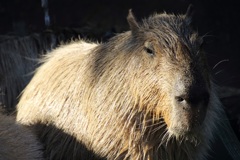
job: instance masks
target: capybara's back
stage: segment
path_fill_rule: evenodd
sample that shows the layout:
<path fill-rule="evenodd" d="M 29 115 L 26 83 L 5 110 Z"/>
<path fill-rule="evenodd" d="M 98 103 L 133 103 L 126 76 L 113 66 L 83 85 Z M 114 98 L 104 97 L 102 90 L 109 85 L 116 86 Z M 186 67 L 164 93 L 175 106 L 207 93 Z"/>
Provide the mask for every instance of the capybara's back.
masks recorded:
<path fill-rule="evenodd" d="M 214 129 L 219 110 L 217 107 L 219 102 L 215 95 L 215 90 L 210 76 L 202 46 L 202 39 L 191 28 L 191 22 L 190 11 L 186 15 L 156 14 L 138 23 L 130 11 L 127 19 L 131 30 L 115 36 L 105 43 L 99 44 L 86 43 L 82 41 L 60 47 L 51 53 L 44 59 L 42 64 L 25 90 L 18 105 L 18 111 L 17 120 L 23 124 L 36 127 L 39 135 L 46 144 L 46 154 L 52 159 L 111 159 L 154 160 L 158 159 L 165 160 L 197 160 L 204 159 L 210 146 L 210 141 L 213 137 Z"/>
<path fill-rule="evenodd" d="M 38 139 L 34 133 L 33 133 L 27 128 L 19 124 L 15 123 L 14 117 L 7 116 L 0 113 L 0 160 L 39 160 L 43 159 L 43 148 L 42 144 L 38 141 Z"/>

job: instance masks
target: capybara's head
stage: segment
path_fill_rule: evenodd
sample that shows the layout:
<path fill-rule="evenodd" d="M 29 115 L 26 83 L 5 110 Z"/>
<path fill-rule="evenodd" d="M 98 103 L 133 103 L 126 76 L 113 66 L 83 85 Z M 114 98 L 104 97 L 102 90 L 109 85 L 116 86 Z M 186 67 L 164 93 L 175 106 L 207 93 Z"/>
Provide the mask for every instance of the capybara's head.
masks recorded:
<path fill-rule="evenodd" d="M 133 41 L 138 49 L 138 54 L 142 54 L 142 63 L 140 68 L 144 68 L 140 81 L 136 84 L 141 84 L 139 87 L 143 95 L 148 95 L 146 104 L 145 105 L 147 108 L 150 103 L 151 105 L 152 113 L 157 117 L 162 116 L 167 127 L 169 133 L 178 136 L 184 135 L 192 132 L 196 132 L 204 121 L 210 97 L 210 83 L 207 64 L 202 48 L 203 39 L 196 34 L 190 27 L 191 19 L 188 14 L 181 16 L 167 15 L 165 14 L 153 16 L 143 21 L 142 25 L 138 24 L 131 13 L 128 15 L 128 21 L 132 30 Z M 145 86 L 140 86 L 144 84 Z"/>
<path fill-rule="evenodd" d="M 152 120 L 153 123 L 158 123 L 167 130 L 168 136 L 183 137 L 187 135 L 191 135 L 197 133 L 202 126 L 205 119 L 211 97 L 211 83 L 208 71 L 208 67 L 202 46 L 203 40 L 191 27 L 191 14 L 189 10 L 185 15 L 157 14 L 143 20 L 142 23 L 138 23 L 130 10 L 127 18 L 131 31 L 127 34 L 116 36 L 112 40 L 119 44 L 112 46 L 105 45 L 111 49 L 113 54 L 107 58 L 103 58 L 104 54 L 104 50 L 101 51 L 101 57 L 104 63 L 99 59 L 96 66 L 101 68 L 101 64 L 107 65 L 109 59 L 113 60 L 109 66 L 105 67 L 112 72 L 110 76 L 118 75 L 117 81 L 132 84 L 126 87 L 126 83 L 121 86 L 132 93 L 134 104 L 139 112 L 144 112 L 147 116 L 143 116 L 146 122 Z M 116 66 L 120 68 L 119 71 L 113 67 Z M 164 121 L 163 125 L 160 121 L 160 119 Z M 98 75 L 103 74 L 99 71 Z M 123 79 L 120 75 L 124 74 Z M 97 70 L 102 70 L 98 68 Z"/>
<path fill-rule="evenodd" d="M 140 95 L 144 97 L 142 104 L 152 110 L 153 116 L 159 117 L 163 118 L 169 133 L 178 136 L 188 134 L 197 131 L 203 122 L 207 111 L 210 97 L 210 91 L 211 87 L 208 72 L 208 68 L 202 46 L 203 41 L 191 27 L 191 21 L 190 12 L 182 16 L 168 15 L 166 14 L 156 15 L 144 20 L 142 24 L 138 24 L 130 11 L 128 19 L 132 32 L 132 42 L 135 46 L 138 53 L 137 54 L 141 55 L 142 60 L 139 64 L 139 69 L 141 71 L 141 79 L 137 82 Z"/>

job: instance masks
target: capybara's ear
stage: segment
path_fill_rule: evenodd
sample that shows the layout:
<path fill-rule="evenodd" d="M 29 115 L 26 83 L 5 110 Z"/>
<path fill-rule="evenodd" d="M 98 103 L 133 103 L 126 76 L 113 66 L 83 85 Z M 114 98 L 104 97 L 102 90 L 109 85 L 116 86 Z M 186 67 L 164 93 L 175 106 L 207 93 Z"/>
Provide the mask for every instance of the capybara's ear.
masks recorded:
<path fill-rule="evenodd" d="M 188 7 L 185 15 L 187 24 L 190 25 L 192 21 L 193 16 L 195 12 L 194 9 L 194 7 L 191 3 Z"/>
<path fill-rule="evenodd" d="M 129 12 L 127 18 L 128 23 L 132 32 L 133 33 L 137 32 L 139 30 L 139 26 L 132 12 L 132 9 L 129 9 Z"/>

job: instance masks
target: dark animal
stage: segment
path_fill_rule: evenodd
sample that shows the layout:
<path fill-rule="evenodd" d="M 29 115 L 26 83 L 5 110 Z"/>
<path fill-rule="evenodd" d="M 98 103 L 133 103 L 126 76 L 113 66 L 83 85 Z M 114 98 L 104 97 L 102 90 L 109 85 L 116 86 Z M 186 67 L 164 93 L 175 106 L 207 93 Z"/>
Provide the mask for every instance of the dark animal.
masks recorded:
<path fill-rule="evenodd" d="M 64 45 L 47 55 L 42 64 L 37 70 L 33 78 L 24 91 L 18 106 L 17 121 L 28 126 L 36 126 L 39 135 L 46 144 L 46 154 L 52 159 L 97 159 L 170 160 L 201 160 L 205 159 L 216 129 L 218 117 L 222 109 L 215 90 L 202 46 L 203 40 L 191 27 L 191 8 L 185 15 L 161 14 L 156 14 L 138 23 L 130 11 L 127 19 L 131 30 L 115 36 L 105 43 L 99 44 L 88 43 L 83 41 L 75 42 L 68 45 Z M 59 136 L 62 132 L 66 137 Z M 45 126 L 41 130 L 40 126 Z"/>
<path fill-rule="evenodd" d="M 10 38 L 4 42 L 0 43 L 0 106 L 6 110 L 4 111 L 10 111 L 14 110 L 17 103 L 17 98 L 20 93 L 23 89 L 28 83 L 32 77 L 30 73 L 34 71 L 38 63 L 37 59 L 41 57 L 41 55 L 49 51 L 56 46 L 56 42 L 53 35 L 49 34 L 42 36 L 38 34 L 33 35 L 24 37 L 16 38 Z"/>
<path fill-rule="evenodd" d="M 23 37 L 11 36 L 1 36 L 0 39 L 1 40 L 0 47 L 0 107 L 4 109 L 3 112 L 10 112 L 15 110 L 15 107 L 18 102 L 18 97 L 20 93 L 25 87 L 32 78 L 32 73 L 38 66 L 38 59 L 51 50 L 56 47 L 62 42 L 65 42 L 75 37 L 76 38 L 77 33 L 73 33 L 69 31 L 60 31 L 52 32 L 54 31 L 46 31 L 42 33 L 38 33 Z"/>
<path fill-rule="evenodd" d="M 0 113 L 0 160 L 39 160 L 43 159 L 43 148 L 42 144 L 38 141 L 37 137 L 27 128 L 19 124 L 15 123 L 14 117 L 9 117 Z"/>

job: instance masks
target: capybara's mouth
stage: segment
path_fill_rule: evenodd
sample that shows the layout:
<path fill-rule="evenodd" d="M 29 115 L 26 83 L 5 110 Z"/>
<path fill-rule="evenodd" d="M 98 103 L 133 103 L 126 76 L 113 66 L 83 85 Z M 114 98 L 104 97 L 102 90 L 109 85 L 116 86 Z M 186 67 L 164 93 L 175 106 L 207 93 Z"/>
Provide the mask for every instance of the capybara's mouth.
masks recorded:
<path fill-rule="evenodd" d="M 184 111 L 178 111 L 175 113 L 173 114 L 175 115 L 171 122 L 170 126 L 168 128 L 169 132 L 174 135 L 177 136 L 191 135 L 195 135 L 199 133 L 202 129 L 203 125 L 206 115 L 206 109 L 199 110 L 198 108 L 198 110 Z"/>
<path fill-rule="evenodd" d="M 197 79 L 198 76 L 194 78 L 194 75 L 190 78 L 186 75 L 181 77 L 181 79 L 176 81 L 176 85 L 174 86 L 173 93 L 171 97 L 172 101 L 172 106 L 171 107 L 172 109 L 170 114 L 168 128 L 172 134 L 173 134 L 177 136 L 181 135 L 194 134 L 198 132 L 201 130 L 203 122 L 204 122 L 206 115 L 206 113 L 209 107 L 208 107 L 210 99 L 210 91 L 209 86 L 205 82 L 203 76 L 201 79 Z"/>

